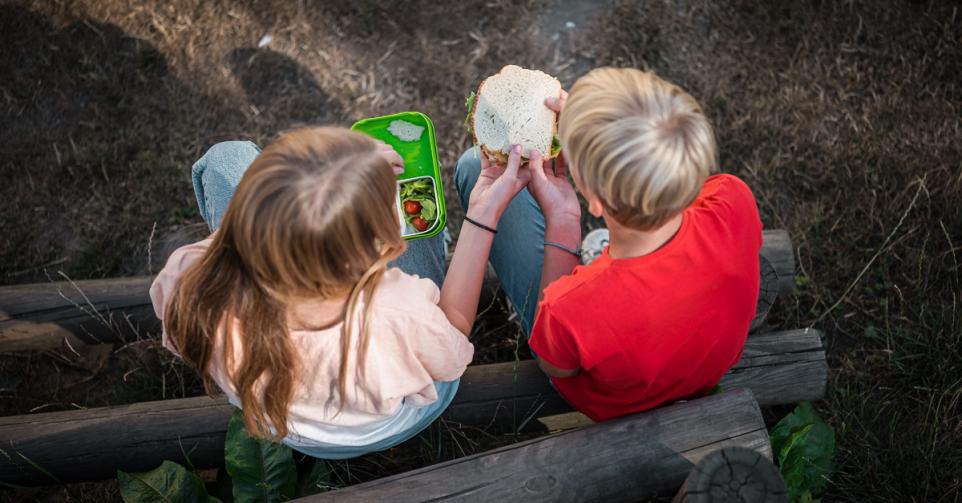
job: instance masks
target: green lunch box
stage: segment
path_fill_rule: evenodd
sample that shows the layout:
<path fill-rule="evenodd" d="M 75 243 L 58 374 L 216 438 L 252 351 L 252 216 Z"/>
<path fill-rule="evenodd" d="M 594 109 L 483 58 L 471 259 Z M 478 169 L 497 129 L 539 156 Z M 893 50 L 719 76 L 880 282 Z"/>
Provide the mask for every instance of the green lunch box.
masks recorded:
<path fill-rule="evenodd" d="M 411 240 L 435 236 L 444 230 L 446 222 L 446 210 L 434 126 L 428 115 L 418 112 L 403 112 L 386 116 L 363 119 L 352 125 L 351 129 L 383 141 L 393 147 L 404 160 L 404 172 L 398 176 L 398 194 L 396 203 L 400 222 L 401 234 L 406 240 Z M 415 226 L 415 221 L 418 217 L 427 222 L 427 227 L 419 231 Z M 412 214 L 406 213 L 405 208 L 416 211 Z M 425 222 L 418 222 L 423 226 Z"/>

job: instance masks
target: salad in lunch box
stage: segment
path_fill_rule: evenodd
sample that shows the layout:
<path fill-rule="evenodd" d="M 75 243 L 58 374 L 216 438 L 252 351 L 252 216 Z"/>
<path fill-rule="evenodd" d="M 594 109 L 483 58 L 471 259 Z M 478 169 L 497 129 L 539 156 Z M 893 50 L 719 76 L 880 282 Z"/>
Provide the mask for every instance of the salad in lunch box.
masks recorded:
<path fill-rule="evenodd" d="M 433 177 L 423 177 L 399 182 L 399 197 L 401 205 L 401 212 L 407 228 L 401 230 L 403 235 L 413 234 L 428 231 L 437 222 L 438 210 L 437 212 L 436 194 Z"/>
<path fill-rule="evenodd" d="M 446 222 L 446 213 L 440 173 L 434 127 L 427 115 L 419 112 L 403 112 L 387 116 L 364 119 L 354 124 L 352 128 L 382 141 L 394 148 L 404 161 L 404 172 L 398 175 L 398 194 L 397 205 L 401 235 L 409 240 L 435 236 L 443 230 Z"/>

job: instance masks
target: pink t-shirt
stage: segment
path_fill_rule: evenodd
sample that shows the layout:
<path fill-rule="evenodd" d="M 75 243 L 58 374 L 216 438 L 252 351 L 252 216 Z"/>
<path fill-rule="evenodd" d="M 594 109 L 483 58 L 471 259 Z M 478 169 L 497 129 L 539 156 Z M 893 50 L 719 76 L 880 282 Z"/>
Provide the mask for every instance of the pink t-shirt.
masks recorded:
<path fill-rule="evenodd" d="M 433 281 L 406 274 L 395 267 L 387 270 L 373 297 L 368 330 L 370 341 L 360 372 L 357 359 L 360 340 L 356 333 L 352 340 L 354 347 L 348 360 L 347 396 L 339 396 L 338 383 L 341 360 L 341 322 L 321 330 L 291 331 L 290 335 L 300 360 L 300 370 L 289 412 L 290 443 L 306 445 L 365 445 L 403 429 L 410 409 L 426 406 L 439 399 L 433 381 L 453 381 L 462 375 L 473 356 L 473 346 L 465 336 L 449 322 L 439 306 L 440 291 Z M 177 249 L 151 286 L 150 293 L 156 314 L 161 320 L 181 274 L 205 253 L 212 241 L 208 239 Z M 241 405 L 226 372 L 222 328 L 215 343 L 211 372 L 213 379 L 235 405 Z M 356 328 L 365 302 L 363 298 L 358 304 Z M 162 343 L 170 350 L 174 350 L 165 332 Z M 298 311 L 310 311 L 308 302 Z M 234 362 L 240 362 L 239 355 L 235 353 Z M 234 330 L 230 336 L 239 337 Z"/>

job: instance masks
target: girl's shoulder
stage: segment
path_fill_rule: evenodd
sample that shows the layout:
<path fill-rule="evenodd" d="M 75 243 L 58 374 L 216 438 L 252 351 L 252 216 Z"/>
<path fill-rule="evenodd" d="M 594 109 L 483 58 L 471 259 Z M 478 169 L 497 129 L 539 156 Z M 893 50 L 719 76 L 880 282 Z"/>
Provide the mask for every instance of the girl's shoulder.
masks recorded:
<path fill-rule="evenodd" d="M 414 313 L 422 310 L 427 307 L 436 307 L 440 301 L 440 289 L 432 280 L 414 275 L 408 274 L 397 268 L 393 267 L 387 269 L 380 282 L 373 298 L 373 303 L 375 307 L 387 308 Z"/>

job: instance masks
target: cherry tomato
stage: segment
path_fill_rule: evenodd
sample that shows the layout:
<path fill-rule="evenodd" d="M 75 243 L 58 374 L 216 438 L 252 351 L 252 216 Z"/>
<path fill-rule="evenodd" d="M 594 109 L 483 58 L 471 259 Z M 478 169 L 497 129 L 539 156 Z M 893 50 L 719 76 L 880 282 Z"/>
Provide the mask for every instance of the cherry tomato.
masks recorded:
<path fill-rule="evenodd" d="M 418 232 L 422 232 L 426 230 L 429 226 L 428 221 L 422 218 L 418 217 L 412 220 L 412 224 Z"/>
<path fill-rule="evenodd" d="M 422 205 L 417 201 L 412 200 L 404 201 L 404 211 L 409 215 L 415 215 L 420 213 L 422 209 Z"/>

